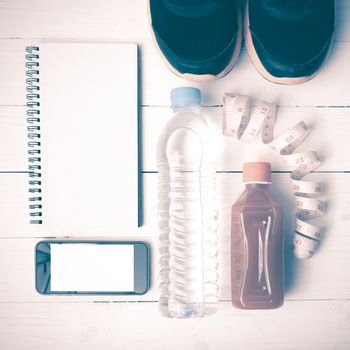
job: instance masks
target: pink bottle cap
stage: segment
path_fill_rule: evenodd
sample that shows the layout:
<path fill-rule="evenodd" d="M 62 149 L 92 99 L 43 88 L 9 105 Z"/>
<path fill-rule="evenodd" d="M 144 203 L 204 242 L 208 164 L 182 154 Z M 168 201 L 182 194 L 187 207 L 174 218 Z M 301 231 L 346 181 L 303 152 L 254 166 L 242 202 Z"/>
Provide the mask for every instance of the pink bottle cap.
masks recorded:
<path fill-rule="evenodd" d="M 271 167 L 270 163 L 264 162 L 251 162 L 247 163 L 243 163 L 243 183 L 247 184 L 252 183 L 258 183 L 267 184 L 271 183 Z"/>

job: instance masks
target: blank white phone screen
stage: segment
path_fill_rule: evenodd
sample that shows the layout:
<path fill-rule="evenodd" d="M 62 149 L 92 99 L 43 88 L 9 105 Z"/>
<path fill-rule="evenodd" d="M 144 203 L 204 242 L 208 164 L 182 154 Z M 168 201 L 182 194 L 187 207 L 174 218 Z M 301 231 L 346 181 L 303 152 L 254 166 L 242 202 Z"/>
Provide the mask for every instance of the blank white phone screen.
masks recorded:
<path fill-rule="evenodd" d="M 71 243 L 64 244 L 51 244 L 51 291 L 68 291 L 95 292 L 118 291 L 123 292 L 134 291 L 134 245 L 122 244 L 123 245 L 111 244 Z"/>

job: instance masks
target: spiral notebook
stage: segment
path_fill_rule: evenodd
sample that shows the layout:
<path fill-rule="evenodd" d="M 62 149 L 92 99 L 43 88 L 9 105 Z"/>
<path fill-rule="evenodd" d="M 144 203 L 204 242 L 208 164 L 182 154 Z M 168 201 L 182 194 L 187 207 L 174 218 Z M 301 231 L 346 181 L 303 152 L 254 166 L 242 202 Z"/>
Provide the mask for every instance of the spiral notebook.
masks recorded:
<path fill-rule="evenodd" d="M 142 219 L 140 175 L 140 159 L 138 105 L 137 48 L 136 44 L 94 43 L 53 43 L 46 42 L 26 48 L 26 65 L 29 171 L 29 193 L 30 223 L 49 230 L 48 232 L 73 233 L 95 232 L 100 235 L 107 231 L 117 230 L 126 233 L 140 226 Z"/>

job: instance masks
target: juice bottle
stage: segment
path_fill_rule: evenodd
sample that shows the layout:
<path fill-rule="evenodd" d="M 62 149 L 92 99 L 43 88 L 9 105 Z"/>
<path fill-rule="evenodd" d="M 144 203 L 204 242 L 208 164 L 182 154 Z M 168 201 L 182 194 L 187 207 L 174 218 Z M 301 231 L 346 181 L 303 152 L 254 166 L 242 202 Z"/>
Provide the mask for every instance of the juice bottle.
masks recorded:
<path fill-rule="evenodd" d="M 274 199 L 269 190 L 269 185 L 271 181 L 271 169 L 269 163 L 260 162 L 244 163 L 243 170 L 243 182 L 246 188 L 232 208 L 231 237 L 231 282 L 232 302 L 234 306 L 244 309 L 272 309 L 282 306 L 284 299 L 284 270 L 283 247 L 283 213 L 282 206 Z"/>

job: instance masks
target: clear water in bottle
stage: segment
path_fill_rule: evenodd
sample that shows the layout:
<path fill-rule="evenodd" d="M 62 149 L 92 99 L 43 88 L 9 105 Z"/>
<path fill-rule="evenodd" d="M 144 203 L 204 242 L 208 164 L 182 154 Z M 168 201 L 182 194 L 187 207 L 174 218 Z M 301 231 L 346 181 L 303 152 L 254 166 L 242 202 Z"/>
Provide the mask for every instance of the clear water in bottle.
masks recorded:
<path fill-rule="evenodd" d="M 216 137 L 209 123 L 203 115 L 200 106 L 201 95 L 200 90 L 193 88 L 176 88 L 171 91 L 171 99 L 174 115 L 165 127 L 159 138 L 157 147 L 158 187 L 158 224 L 160 237 L 159 256 L 159 307 L 162 316 L 179 318 L 200 317 L 213 314 L 217 311 L 218 297 L 217 224 L 216 169 Z"/>

